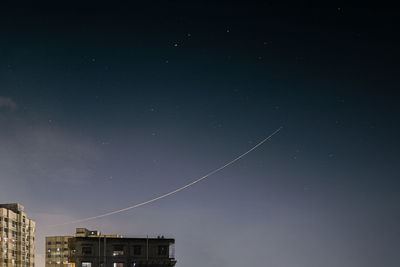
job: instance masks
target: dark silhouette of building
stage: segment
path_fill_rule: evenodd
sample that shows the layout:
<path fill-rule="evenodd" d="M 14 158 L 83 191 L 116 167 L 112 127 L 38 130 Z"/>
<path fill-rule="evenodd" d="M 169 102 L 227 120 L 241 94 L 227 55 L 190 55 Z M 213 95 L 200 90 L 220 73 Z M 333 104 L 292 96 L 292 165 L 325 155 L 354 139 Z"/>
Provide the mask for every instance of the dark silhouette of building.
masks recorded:
<path fill-rule="evenodd" d="M 92 231 L 82 228 L 78 228 L 75 237 L 68 238 L 68 248 L 69 252 L 68 265 L 71 267 L 171 267 L 175 266 L 176 262 L 174 254 L 174 246 L 175 240 L 162 237 L 152 238 L 128 238 L 117 235 L 102 235 L 97 231 Z"/>

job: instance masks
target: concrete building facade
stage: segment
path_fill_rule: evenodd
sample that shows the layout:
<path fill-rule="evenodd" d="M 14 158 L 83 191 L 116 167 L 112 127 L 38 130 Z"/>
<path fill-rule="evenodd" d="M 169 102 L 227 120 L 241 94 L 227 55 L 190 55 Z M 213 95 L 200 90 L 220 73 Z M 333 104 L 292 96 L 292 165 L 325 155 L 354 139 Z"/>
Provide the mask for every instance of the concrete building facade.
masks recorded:
<path fill-rule="evenodd" d="M 23 206 L 17 203 L 12 203 L 10 204 L 0 204 L 0 267 L 34 267 L 35 261 L 34 253 L 35 245 L 35 222 L 27 217 Z"/>
<path fill-rule="evenodd" d="M 72 239 L 72 236 L 53 236 L 51 237 L 46 237 L 46 267 L 68 267 L 68 260 L 70 255 L 69 251 L 68 242 L 71 237 Z"/>

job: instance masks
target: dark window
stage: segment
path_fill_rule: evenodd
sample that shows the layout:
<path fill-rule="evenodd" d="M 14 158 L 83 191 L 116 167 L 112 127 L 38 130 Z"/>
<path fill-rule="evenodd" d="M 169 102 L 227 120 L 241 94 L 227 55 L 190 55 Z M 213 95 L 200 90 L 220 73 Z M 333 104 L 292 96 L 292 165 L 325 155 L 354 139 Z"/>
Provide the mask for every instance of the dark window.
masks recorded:
<path fill-rule="evenodd" d="M 82 254 L 85 255 L 91 255 L 92 253 L 92 247 L 82 247 Z"/>
<path fill-rule="evenodd" d="M 124 250 L 123 245 L 115 245 L 113 248 L 113 256 L 123 256 L 124 254 Z"/>
<path fill-rule="evenodd" d="M 141 255 L 141 246 L 139 245 L 135 245 L 133 248 L 134 255 Z"/>
<path fill-rule="evenodd" d="M 168 251 L 168 247 L 164 245 L 160 245 L 162 246 L 158 246 L 158 255 L 162 256 L 166 256 Z"/>

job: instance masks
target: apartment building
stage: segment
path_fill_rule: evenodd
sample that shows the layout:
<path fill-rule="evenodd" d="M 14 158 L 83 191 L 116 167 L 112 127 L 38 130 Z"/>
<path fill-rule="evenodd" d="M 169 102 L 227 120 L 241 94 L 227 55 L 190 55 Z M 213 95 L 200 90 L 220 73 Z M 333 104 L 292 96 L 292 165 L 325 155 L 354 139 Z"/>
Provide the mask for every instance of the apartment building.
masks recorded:
<path fill-rule="evenodd" d="M 68 263 L 69 253 L 68 243 L 69 239 L 73 237 L 74 236 L 53 236 L 49 237 L 46 237 L 46 267 L 68 267 Z"/>
<path fill-rule="evenodd" d="M 35 222 L 27 217 L 23 206 L 17 203 L 11 203 L 9 204 L 0 204 L 0 267 L 34 267 L 35 231 Z"/>
<path fill-rule="evenodd" d="M 70 245 L 71 254 L 70 261 L 74 267 L 171 267 L 175 266 L 176 262 L 174 254 L 174 239 L 160 238 L 114 238 L 100 237 L 96 238 L 82 237 L 76 237 L 71 240 Z"/>
<path fill-rule="evenodd" d="M 133 237 L 127 238 L 120 235 L 103 235 L 99 232 L 95 230 L 90 230 L 83 228 L 77 228 L 75 236 L 68 236 L 46 237 L 46 246 L 47 256 L 46 267 L 145 267 L 171 267 L 175 266 L 176 262 L 174 254 L 174 246 L 175 240 L 162 237 L 152 238 L 135 238 Z M 69 257 L 65 256 L 69 253 Z"/>

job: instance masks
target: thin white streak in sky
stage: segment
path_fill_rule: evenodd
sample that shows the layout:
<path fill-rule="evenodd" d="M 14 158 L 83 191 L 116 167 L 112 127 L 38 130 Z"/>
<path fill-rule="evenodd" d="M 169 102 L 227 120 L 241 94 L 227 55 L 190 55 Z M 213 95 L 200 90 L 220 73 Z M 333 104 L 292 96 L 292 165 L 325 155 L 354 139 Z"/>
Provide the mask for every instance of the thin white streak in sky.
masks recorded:
<path fill-rule="evenodd" d="M 189 187 L 190 187 L 199 182 L 220 171 L 234 163 L 248 154 L 264 143 L 271 138 L 280 131 L 283 127 L 280 127 L 267 137 L 247 151 L 224 165 L 214 170 L 199 178 L 188 184 L 174 190 L 170 192 L 149 200 L 141 203 L 136 204 L 132 206 L 117 210 L 91 217 L 89 217 L 73 221 L 63 223 L 59 224 L 51 225 L 49 226 L 58 226 L 83 222 L 108 216 L 126 211 L 143 206 L 164 198 L 179 192 Z"/>

